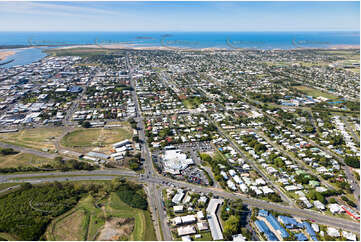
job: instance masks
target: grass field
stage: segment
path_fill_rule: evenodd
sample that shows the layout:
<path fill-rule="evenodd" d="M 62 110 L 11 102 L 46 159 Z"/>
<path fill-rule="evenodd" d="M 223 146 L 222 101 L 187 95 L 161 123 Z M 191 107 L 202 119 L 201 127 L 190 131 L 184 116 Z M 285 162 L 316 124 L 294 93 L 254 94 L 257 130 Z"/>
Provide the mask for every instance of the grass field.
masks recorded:
<path fill-rule="evenodd" d="M 332 94 L 323 92 L 317 89 L 312 88 L 305 86 L 295 86 L 296 89 L 301 91 L 305 93 L 310 96 L 317 97 L 321 96 L 329 99 L 334 99 L 338 97 Z"/>
<path fill-rule="evenodd" d="M 84 239 L 85 234 L 82 225 L 86 217 L 85 215 L 85 211 L 81 209 L 79 209 L 74 211 L 67 216 L 62 219 L 61 223 L 57 223 L 54 227 L 53 235 L 55 238 L 55 240 L 60 240 L 64 241 L 75 240 L 79 241 Z"/>
<path fill-rule="evenodd" d="M 197 108 L 201 103 L 201 101 L 199 97 L 195 97 L 193 98 L 188 98 L 182 101 L 185 107 L 189 109 Z"/>
<path fill-rule="evenodd" d="M 212 241 L 213 239 L 211 233 L 212 232 L 200 232 L 199 235 L 200 233 L 202 237 L 200 238 L 195 238 L 193 234 L 192 238 L 195 241 Z"/>
<path fill-rule="evenodd" d="M 4 233 L 0 232 L 0 241 L 14 241 L 19 240 L 18 238 L 14 236 L 7 233 Z"/>
<path fill-rule="evenodd" d="M 151 218 L 150 214 L 148 211 L 132 208 L 127 205 L 119 199 L 119 198 L 114 192 L 111 196 L 111 200 L 106 209 L 107 213 L 114 215 L 112 216 L 127 217 L 125 218 L 131 217 L 135 217 L 135 226 L 134 230 L 129 239 L 129 240 L 155 241 L 156 237 L 153 224 Z"/>
<path fill-rule="evenodd" d="M 0 155 L 0 168 L 6 168 L 24 166 L 38 166 L 46 164 L 49 164 L 54 162 L 53 160 L 42 157 L 27 153 L 20 153 L 16 154 L 3 156 L 5 155 Z"/>
<path fill-rule="evenodd" d="M 80 48 L 62 49 L 57 49 L 49 50 L 45 51 L 47 54 L 57 56 L 78 56 L 85 57 L 97 55 L 101 55 L 108 54 L 112 52 L 118 52 L 120 51 L 115 49 L 113 50 L 108 50 L 99 48 L 95 48 L 79 47 Z"/>
<path fill-rule="evenodd" d="M 32 129 L 19 130 L 19 132 L 11 133 L 0 133 L 0 141 L 20 146 L 37 149 L 40 150 L 44 148 L 49 149 L 55 149 L 54 141 L 56 137 L 58 137 L 62 134 L 63 130 L 62 128 L 36 128 Z"/>
<path fill-rule="evenodd" d="M 49 225 L 45 234 L 48 240 L 58 240 L 62 241 L 77 240 L 94 240 L 95 235 L 102 225 L 104 225 L 105 219 L 103 213 L 101 209 L 94 206 L 94 199 L 92 196 L 88 196 L 80 201 L 76 207 L 70 211 L 57 218 Z"/>
<path fill-rule="evenodd" d="M 71 132 L 65 135 L 61 141 L 61 145 L 66 147 L 73 148 L 81 152 L 83 151 L 92 150 L 93 148 L 100 147 L 106 148 L 109 150 L 111 144 L 121 141 L 125 139 L 130 139 L 133 135 L 128 127 L 124 128 L 116 128 L 108 129 L 102 128 L 80 129 Z"/>
<path fill-rule="evenodd" d="M 90 195 L 80 201 L 76 207 L 70 211 L 57 218 L 49 225 L 45 234 L 48 240 L 61 240 L 65 241 L 74 240 L 96 240 L 103 229 L 108 218 L 134 218 L 134 230 L 124 239 L 131 240 L 156 240 L 153 224 L 149 212 L 142 210 L 133 208 L 121 201 L 115 193 L 111 193 L 110 196 L 107 196 L 99 200 L 97 200 Z M 98 207 L 95 206 L 96 203 Z"/>
<path fill-rule="evenodd" d="M 0 186 L 0 191 L 9 188 L 7 187 L 11 187 L 22 183 L 1 183 Z"/>

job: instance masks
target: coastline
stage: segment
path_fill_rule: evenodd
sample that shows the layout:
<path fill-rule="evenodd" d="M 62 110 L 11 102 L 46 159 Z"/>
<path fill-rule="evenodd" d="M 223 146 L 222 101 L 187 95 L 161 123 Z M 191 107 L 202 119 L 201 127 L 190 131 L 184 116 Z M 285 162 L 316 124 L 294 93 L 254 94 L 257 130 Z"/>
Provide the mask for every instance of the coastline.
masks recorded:
<path fill-rule="evenodd" d="M 17 52 L 10 50 L 6 50 L 8 51 L 0 51 L 0 61 L 6 60 L 7 58 L 15 54 Z"/>
<path fill-rule="evenodd" d="M 221 51 L 230 50 L 228 51 L 237 50 L 262 50 L 264 49 L 250 48 L 234 48 L 216 47 L 194 48 L 181 47 L 169 46 L 156 46 L 158 45 L 150 46 L 144 46 L 136 44 L 111 44 L 103 45 L 89 44 L 84 45 L 76 45 L 68 46 L 53 48 L 53 50 L 61 50 L 81 48 L 106 49 L 118 49 L 141 50 L 163 50 L 186 51 Z M 351 49 L 355 50 L 360 49 L 360 46 L 358 45 L 338 44 L 340 45 L 331 45 L 323 47 L 308 47 L 302 48 L 302 47 L 287 49 L 282 49 L 278 48 L 268 49 L 269 50 L 327 50 L 351 50 Z"/>

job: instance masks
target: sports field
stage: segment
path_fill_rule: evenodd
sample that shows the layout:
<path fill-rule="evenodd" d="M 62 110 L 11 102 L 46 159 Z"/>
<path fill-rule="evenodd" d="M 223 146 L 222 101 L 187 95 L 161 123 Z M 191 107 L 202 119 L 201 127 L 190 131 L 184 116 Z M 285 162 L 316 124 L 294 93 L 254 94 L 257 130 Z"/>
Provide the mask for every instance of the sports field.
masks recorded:
<path fill-rule="evenodd" d="M 124 128 L 99 128 L 81 129 L 75 130 L 65 135 L 60 142 L 62 146 L 74 149 L 81 152 L 91 150 L 98 147 L 103 148 L 110 149 L 112 144 L 121 141 L 125 139 L 129 139 L 132 137 L 132 133 L 129 127 L 125 126 Z"/>
<path fill-rule="evenodd" d="M 305 93 L 310 96 L 317 97 L 324 97 L 330 99 L 334 99 L 338 97 L 334 95 L 329 93 L 323 92 L 317 89 L 312 88 L 305 86 L 295 86 L 295 88 Z"/>
<path fill-rule="evenodd" d="M 63 128 L 36 128 L 32 129 L 19 130 L 19 132 L 7 133 L 0 133 L 0 141 L 3 142 L 12 144 L 25 147 L 41 150 L 42 149 L 55 149 L 55 139 L 60 136 L 63 132 Z"/>
<path fill-rule="evenodd" d="M 41 166 L 41 165 L 53 163 L 54 161 L 50 159 L 42 157 L 27 153 L 17 153 L 19 154 L 5 155 L 0 155 L 0 168 L 6 168 L 23 166 L 26 167 L 33 166 L 31 167 Z"/>

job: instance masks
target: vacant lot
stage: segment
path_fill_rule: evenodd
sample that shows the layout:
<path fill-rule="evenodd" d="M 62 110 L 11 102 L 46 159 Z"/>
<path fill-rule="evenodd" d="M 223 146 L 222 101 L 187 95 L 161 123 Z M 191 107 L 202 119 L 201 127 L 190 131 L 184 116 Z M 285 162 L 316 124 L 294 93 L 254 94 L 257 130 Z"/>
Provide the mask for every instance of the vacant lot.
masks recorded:
<path fill-rule="evenodd" d="M 183 101 L 184 106 L 189 109 L 197 108 L 201 103 L 201 99 L 199 97 L 196 97 L 192 98 L 188 98 L 184 100 Z"/>
<path fill-rule="evenodd" d="M 127 218 L 135 218 L 135 225 L 133 233 L 130 236 L 129 240 L 155 241 L 156 237 L 153 225 L 149 211 L 145 211 L 140 209 L 131 208 L 123 202 L 120 199 L 117 195 L 113 193 L 111 197 L 110 203 L 106 206 L 106 210 L 107 214 L 112 214 L 113 216 Z"/>
<path fill-rule="evenodd" d="M 57 218 L 49 225 L 45 234 L 48 240 L 66 241 L 83 240 L 93 240 L 98 230 L 103 226 L 105 221 L 102 210 L 94 205 L 95 200 L 91 195 L 79 201 L 79 202 L 75 208 L 61 216 Z"/>
<path fill-rule="evenodd" d="M 108 54 L 118 50 L 111 50 L 99 48 L 97 48 L 94 44 L 93 48 L 82 47 L 76 48 L 66 48 L 49 50 L 45 51 L 47 53 L 51 55 L 60 56 L 77 56 L 86 57 L 91 56 Z"/>
<path fill-rule="evenodd" d="M 83 240 L 84 238 L 84 231 L 82 226 L 83 222 L 84 219 L 85 221 L 85 212 L 81 209 L 77 209 L 73 211 L 72 211 L 65 216 L 61 216 L 64 218 L 59 221 L 59 222 L 55 224 L 52 235 L 54 236 L 55 240 L 67 241 L 74 240 L 78 240 L 76 241 Z"/>
<path fill-rule="evenodd" d="M 97 239 L 97 240 L 104 241 L 117 241 L 125 239 L 127 239 L 132 232 L 133 232 L 134 226 L 134 218 L 117 218 L 113 217 L 108 219 L 107 220 Z"/>
<path fill-rule="evenodd" d="M 20 239 L 16 237 L 7 233 L 0 233 L 0 241 L 15 241 Z"/>
<path fill-rule="evenodd" d="M 56 149 L 54 144 L 56 137 L 60 137 L 63 132 L 63 128 L 36 128 L 30 129 L 21 130 L 15 133 L 0 133 L 0 141 L 16 145 L 40 150 L 44 148 L 49 149 Z"/>
<path fill-rule="evenodd" d="M 0 168 L 6 168 L 24 166 L 24 167 L 35 166 L 40 166 L 46 164 L 53 163 L 54 161 L 53 160 L 42 157 L 27 153 L 19 153 L 17 154 L 9 155 L 3 156 L 5 155 L 0 155 Z"/>
<path fill-rule="evenodd" d="M 295 88 L 303 92 L 307 95 L 315 97 L 320 97 L 318 96 L 324 97 L 330 99 L 334 99 L 338 97 L 332 94 L 323 92 L 317 89 L 312 88 L 305 86 L 295 86 Z"/>
<path fill-rule="evenodd" d="M 98 148 L 108 150 L 111 148 L 111 144 L 121 141 L 125 139 L 129 139 L 133 136 L 129 127 L 125 127 L 123 128 L 101 128 L 79 129 L 71 132 L 65 135 L 61 141 L 61 145 L 66 146 L 64 147 L 72 148 L 80 152 L 93 150 L 94 148 Z"/>
<path fill-rule="evenodd" d="M 48 227 L 45 235 L 48 240 L 64 240 L 62 241 L 76 240 L 156 240 L 156 238 L 150 214 L 148 211 L 133 208 L 121 201 L 115 193 L 111 193 L 110 196 L 106 196 L 101 199 L 96 199 L 91 196 L 82 199 L 75 208 L 63 215 L 55 219 Z"/>

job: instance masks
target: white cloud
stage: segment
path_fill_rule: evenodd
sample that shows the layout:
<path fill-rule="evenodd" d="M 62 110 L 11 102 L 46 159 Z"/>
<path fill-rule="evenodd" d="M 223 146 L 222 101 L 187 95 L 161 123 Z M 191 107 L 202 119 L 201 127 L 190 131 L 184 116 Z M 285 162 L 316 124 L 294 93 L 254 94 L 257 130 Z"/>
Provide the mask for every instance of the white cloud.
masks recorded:
<path fill-rule="evenodd" d="M 82 17 L 104 15 L 117 15 L 118 13 L 114 11 L 108 10 L 98 9 L 89 7 L 81 6 L 74 6 L 63 4 L 58 3 L 32 2 L 18 2 L 0 2 L 0 14 L 19 14 L 30 15 L 28 14 L 35 15 L 33 14 L 39 15 L 62 16 L 71 16 Z"/>

